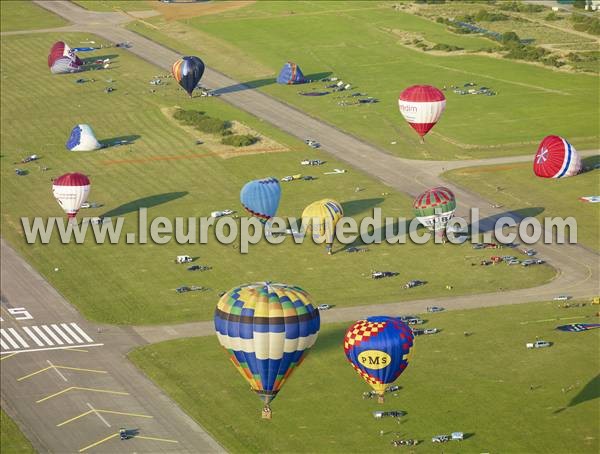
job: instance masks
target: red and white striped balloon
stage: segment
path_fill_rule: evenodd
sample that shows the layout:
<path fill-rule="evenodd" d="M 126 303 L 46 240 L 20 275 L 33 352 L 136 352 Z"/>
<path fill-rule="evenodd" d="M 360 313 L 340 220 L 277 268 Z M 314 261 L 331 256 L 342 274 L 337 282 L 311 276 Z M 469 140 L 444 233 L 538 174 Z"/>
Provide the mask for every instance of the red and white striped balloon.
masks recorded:
<path fill-rule="evenodd" d="M 398 102 L 400 111 L 404 118 L 410 125 L 421 137 L 421 141 L 423 141 L 423 137 L 433 128 L 440 118 L 445 109 L 446 103 L 446 99 L 443 93 L 438 89 L 432 86 L 426 85 L 415 85 L 406 89 L 400 94 Z"/>
<path fill-rule="evenodd" d="M 90 191 L 90 181 L 88 177 L 80 173 L 67 173 L 54 180 L 52 189 L 54 197 L 68 215 L 69 219 L 74 219 L 82 204 L 86 201 Z"/>
<path fill-rule="evenodd" d="M 538 148 L 533 164 L 534 173 L 539 177 L 546 178 L 562 178 L 576 175 L 581 171 L 582 167 L 581 159 L 573 146 L 565 139 L 559 136 L 550 135 L 544 138 Z"/>

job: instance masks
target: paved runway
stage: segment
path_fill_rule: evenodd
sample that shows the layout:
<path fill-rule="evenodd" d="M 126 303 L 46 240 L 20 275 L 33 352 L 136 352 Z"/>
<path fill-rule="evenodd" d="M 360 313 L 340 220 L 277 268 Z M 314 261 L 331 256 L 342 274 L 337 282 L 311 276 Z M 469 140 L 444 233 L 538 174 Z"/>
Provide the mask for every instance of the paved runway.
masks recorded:
<path fill-rule="evenodd" d="M 68 453 L 87 452 L 101 453 L 128 452 L 152 453 L 157 452 L 190 453 L 223 451 L 221 447 L 215 442 L 171 400 L 124 357 L 130 349 L 145 342 L 133 330 L 126 328 L 96 325 L 85 321 L 73 307 L 1 239 L 1 271 L 0 344 L 2 352 L 0 368 L 2 408 L 17 421 L 38 452 Z M 117 433 L 120 427 L 138 430 L 138 435 L 126 441 L 120 441 Z"/>

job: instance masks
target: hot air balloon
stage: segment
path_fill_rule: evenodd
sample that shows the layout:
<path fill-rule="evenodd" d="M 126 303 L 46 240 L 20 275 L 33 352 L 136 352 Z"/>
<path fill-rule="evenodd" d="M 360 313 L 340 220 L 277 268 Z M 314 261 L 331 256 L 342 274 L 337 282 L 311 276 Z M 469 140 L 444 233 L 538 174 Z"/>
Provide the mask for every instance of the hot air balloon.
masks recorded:
<path fill-rule="evenodd" d="M 301 84 L 307 82 L 299 66 L 295 63 L 291 62 L 287 62 L 283 67 L 280 72 L 277 78 L 277 83 L 282 84 L 289 84 L 287 85 L 296 84 Z"/>
<path fill-rule="evenodd" d="M 546 178 L 562 178 L 576 175 L 581 171 L 582 167 L 581 159 L 573 146 L 565 139 L 559 136 L 550 135 L 544 138 L 538 148 L 533 164 L 534 173 L 539 177 Z"/>
<path fill-rule="evenodd" d="M 75 217 L 81 206 L 87 200 L 90 190 L 90 181 L 87 176 L 80 173 L 67 173 L 54 180 L 52 189 L 54 197 L 68 215 L 69 220 L 74 222 Z"/>
<path fill-rule="evenodd" d="M 262 179 L 254 180 L 247 183 L 243 186 L 240 195 L 241 202 L 245 210 L 253 216 L 257 217 L 261 222 L 265 223 L 276 214 L 279 204 L 281 196 L 281 189 L 279 181 L 274 176 Z"/>
<path fill-rule="evenodd" d="M 424 143 L 424 137 L 436 124 L 444 111 L 446 104 L 446 99 L 443 93 L 438 89 L 432 86 L 426 85 L 414 85 L 404 90 L 399 96 L 399 109 L 404 118 L 410 125 L 421 137 L 421 142 Z"/>
<path fill-rule="evenodd" d="M 270 402 L 274 399 L 281 388 L 305 357 L 309 348 L 315 343 L 320 326 L 320 316 L 309 294 L 299 287 L 276 283 L 263 282 L 243 285 L 232 289 L 220 298 L 216 308 L 214 318 L 215 329 L 219 342 L 229 352 L 231 362 L 262 400 L 264 404 L 262 418 L 271 419 Z"/>
<path fill-rule="evenodd" d="M 68 57 L 61 57 L 56 59 L 50 69 L 53 74 L 61 74 L 78 72 L 82 69 L 80 65 L 78 65 L 75 61 Z"/>
<path fill-rule="evenodd" d="M 66 148 L 71 151 L 90 151 L 102 148 L 102 146 L 97 140 L 91 127 L 86 124 L 79 124 L 74 127 L 66 144 Z"/>
<path fill-rule="evenodd" d="M 382 403 L 386 387 L 395 381 L 404 371 L 409 364 L 410 354 L 413 344 L 414 336 L 410 327 L 398 318 L 383 316 L 376 316 L 355 322 L 347 331 L 344 338 L 344 351 L 348 360 L 356 371 L 375 391 L 379 396 L 378 402 Z"/>
<path fill-rule="evenodd" d="M 191 99 L 193 90 L 195 89 L 203 74 L 205 69 L 204 63 L 200 58 L 193 56 L 184 56 L 177 60 L 172 67 L 172 74 L 182 88 L 184 88 L 190 97 Z"/>
<path fill-rule="evenodd" d="M 48 56 L 48 67 L 52 68 L 57 60 L 65 57 L 69 59 L 73 62 L 75 66 L 79 67 L 83 65 L 83 62 L 67 44 L 62 41 L 57 41 L 52 47 Z"/>
<path fill-rule="evenodd" d="M 327 246 L 327 252 L 331 255 L 332 244 L 335 237 L 335 228 L 337 223 L 343 216 L 343 210 L 341 206 L 337 201 L 330 199 L 323 199 L 312 203 L 305 208 L 302 214 L 303 224 L 306 224 L 306 232 L 311 232 L 314 239 L 319 242 L 325 242 Z"/>
<path fill-rule="evenodd" d="M 443 187 L 436 187 L 427 190 L 416 197 L 413 203 L 413 211 L 419 222 L 430 230 L 443 231 L 445 229 L 448 222 L 453 216 L 456 208 L 456 202 L 454 194 L 450 189 Z"/>

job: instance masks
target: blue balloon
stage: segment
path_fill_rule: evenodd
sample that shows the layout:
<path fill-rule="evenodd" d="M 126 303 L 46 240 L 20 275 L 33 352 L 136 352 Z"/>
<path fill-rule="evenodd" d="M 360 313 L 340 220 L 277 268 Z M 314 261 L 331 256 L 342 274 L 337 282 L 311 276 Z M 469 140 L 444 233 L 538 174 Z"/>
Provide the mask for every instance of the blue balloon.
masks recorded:
<path fill-rule="evenodd" d="M 273 177 L 269 177 L 263 179 L 255 180 L 248 182 L 242 189 L 240 195 L 240 199 L 243 206 L 246 211 L 253 216 L 257 217 L 261 222 L 265 223 L 276 214 L 279 204 L 281 196 L 281 189 L 279 181 Z"/>

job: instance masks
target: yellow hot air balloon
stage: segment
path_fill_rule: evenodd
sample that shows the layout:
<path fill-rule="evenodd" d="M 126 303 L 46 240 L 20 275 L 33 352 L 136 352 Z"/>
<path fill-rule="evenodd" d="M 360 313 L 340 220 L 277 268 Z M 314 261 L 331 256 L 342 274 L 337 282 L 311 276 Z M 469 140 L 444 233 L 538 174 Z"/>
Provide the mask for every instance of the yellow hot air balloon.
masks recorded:
<path fill-rule="evenodd" d="M 340 203 L 331 199 L 323 199 L 312 203 L 305 208 L 302 214 L 303 224 L 306 224 L 306 233 L 312 232 L 312 236 L 317 241 L 326 243 L 328 254 L 331 254 L 332 244 L 335 237 L 335 228 L 337 223 L 343 216 L 343 210 Z"/>

